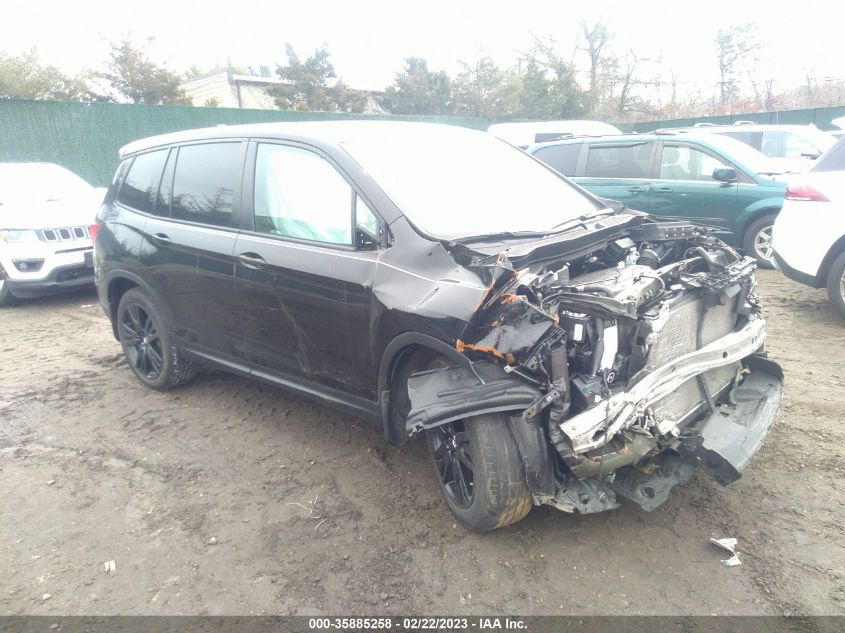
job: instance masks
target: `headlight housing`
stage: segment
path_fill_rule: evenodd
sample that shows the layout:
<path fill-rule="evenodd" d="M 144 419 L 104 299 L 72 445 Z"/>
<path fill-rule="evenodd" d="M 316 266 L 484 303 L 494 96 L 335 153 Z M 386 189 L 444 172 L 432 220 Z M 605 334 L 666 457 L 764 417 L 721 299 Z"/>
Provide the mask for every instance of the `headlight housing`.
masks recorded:
<path fill-rule="evenodd" d="M 39 241 L 38 239 L 36 231 L 32 230 L 0 229 L 0 239 L 5 242 L 12 243 L 22 243 Z"/>

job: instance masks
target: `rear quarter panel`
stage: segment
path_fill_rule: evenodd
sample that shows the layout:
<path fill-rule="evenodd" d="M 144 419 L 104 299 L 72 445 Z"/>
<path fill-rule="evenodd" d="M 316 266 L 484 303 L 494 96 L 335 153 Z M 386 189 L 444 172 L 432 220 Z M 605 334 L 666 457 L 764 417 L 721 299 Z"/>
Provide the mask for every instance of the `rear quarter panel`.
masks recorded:
<path fill-rule="evenodd" d="M 774 226 L 774 249 L 786 264 L 799 271 L 811 275 L 816 276 L 834 244 L 845 235 L 845 172 L 812 172 L 789 179 L 796 184 L 803 183 L 811 185 L 830 199 L 830 202 L 818 202 L 786 200 Z"/>

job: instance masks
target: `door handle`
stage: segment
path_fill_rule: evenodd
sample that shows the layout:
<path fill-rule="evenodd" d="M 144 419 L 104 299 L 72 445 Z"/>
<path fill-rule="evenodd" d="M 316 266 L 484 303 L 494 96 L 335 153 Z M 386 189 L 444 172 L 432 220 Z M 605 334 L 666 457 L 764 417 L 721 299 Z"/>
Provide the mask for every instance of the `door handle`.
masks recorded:
<path fill-rule="evenodd" d="M 658 187 L 653 190 L 657 193 L 670 193 L 674 190 L 670 187 Z"/>
<path fill-rule="evenodd" d="M 631 192 L 635 193 L 644 192 L 647 190 L 646 187 L 642 186 L 633 186 L 628 188 L 628 191 Z"/>
<path fill-rule="evenodd" d="M 172 242 L 171 238 L 167 235 L 162 233 L 157 233 L 152 235 L 153 240 L 160 245 L 165 246 L 170 245 Z"/>
<path fill-rule="evenodd" d="M 244 253 L 237 256 L 237 260 L 244 266 L 251 269 L 261 269 L 267 264 L 266 260 L 256 253 L 247 252 L 249 253 Z"/>

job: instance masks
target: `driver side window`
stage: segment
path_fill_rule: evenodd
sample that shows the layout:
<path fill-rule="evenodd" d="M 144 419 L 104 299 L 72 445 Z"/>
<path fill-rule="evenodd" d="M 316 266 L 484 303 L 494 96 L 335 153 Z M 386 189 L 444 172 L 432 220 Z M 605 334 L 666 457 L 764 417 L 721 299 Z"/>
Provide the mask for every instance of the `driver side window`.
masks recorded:
<path fill-rule="evenodd" d="M 255 232 L 338 245 L 352 246 L 352 214 L 353 190 L 342 175 L 327 161 L 313 152 L 296 147 L 262 143 L 258 145 L 256 163 L 254 200 L 255 218 Z"/>
<path fill-rule="evenodd" d="M 687 146 L 680 146 L 664 145 L 661 158 L 660 179 L 665 180 L 684 180 L 713 181 L 712 174 L 715 169 L 730 166 L 724 162 L 706 153 Z"/>
<path fill-rule="evenodd" d="M 356 243 L 356 246 L 360 249 L 368 250 L 377 248 L 380 240 L 378 220 L 367 204 L 356 193 L 355 198 Z"/>

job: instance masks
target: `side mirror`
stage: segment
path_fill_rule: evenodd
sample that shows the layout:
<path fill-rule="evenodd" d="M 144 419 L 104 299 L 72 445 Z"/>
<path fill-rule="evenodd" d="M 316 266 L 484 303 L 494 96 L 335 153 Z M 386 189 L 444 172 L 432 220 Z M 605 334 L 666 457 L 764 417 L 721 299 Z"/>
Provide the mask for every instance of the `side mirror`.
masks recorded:
<path fill-rule="evenodd" d="M 713 170 L 712 178 L 717 181 L 728 182 L 728 183 L 737 181 L 739 176 L 737 170 L 733 168 L 717 168 Z"/>

